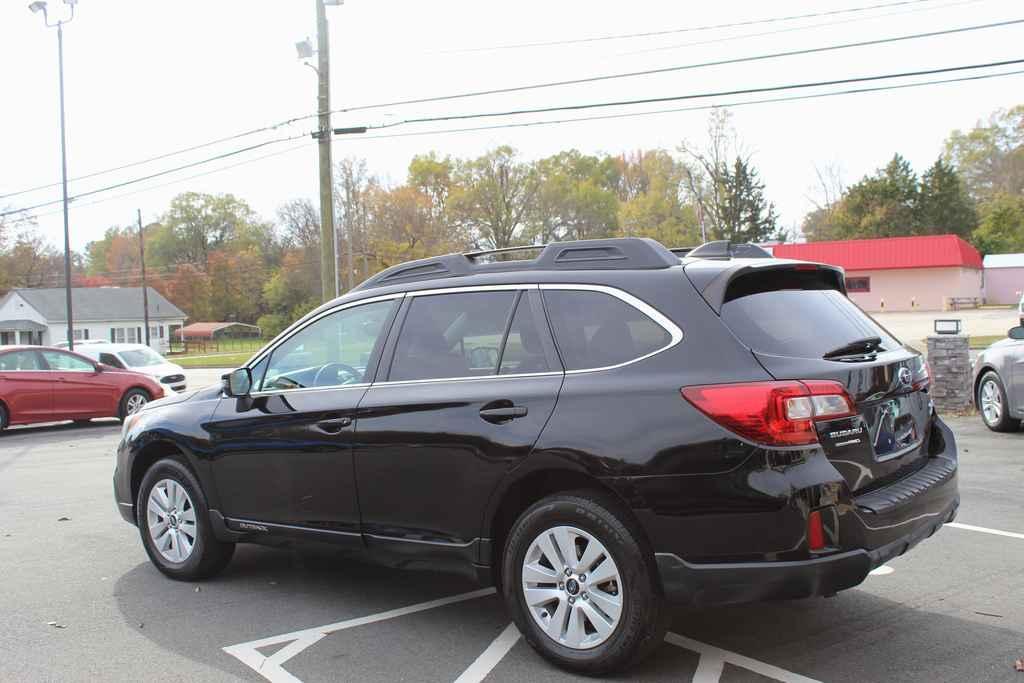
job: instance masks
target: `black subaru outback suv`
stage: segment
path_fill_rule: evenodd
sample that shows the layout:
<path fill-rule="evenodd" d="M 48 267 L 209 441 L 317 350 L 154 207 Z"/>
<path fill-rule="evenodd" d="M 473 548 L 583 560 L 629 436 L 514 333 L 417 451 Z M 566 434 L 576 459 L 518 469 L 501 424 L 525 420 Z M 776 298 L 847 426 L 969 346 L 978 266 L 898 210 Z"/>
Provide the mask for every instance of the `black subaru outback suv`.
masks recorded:
<path fill-rule="evenodd" d="M 309 539 L 367 551 L 381 558 L 457 562 L 498 586 L 519 629 L 540 654 L 569 669 L 593 674 L 628 666 L 662 640 L 671 602 L 701 605 L 830 594 L 859 584 L 873 568 L 901 554 L 954 518 L 958 504 L 956 447 L 952 433 L 932 409 L 927 363 L 846 299 L 842 271 L 832 266 L 767 258 L 735 258 L 737 250 L 715 242 L 682 257 L 651 240 L 617 239 L 551 244 L 530 260 L 498 260 L 486 253 L 449 255 L 394 266 L 300 319 L 217 386 L 152 403 L 126 421 L 113 482 L 122 517 L 139 527 L 147 554 L 171 578 L 193 580 L 223 570 L 237 542 L 278 543 Z"/>

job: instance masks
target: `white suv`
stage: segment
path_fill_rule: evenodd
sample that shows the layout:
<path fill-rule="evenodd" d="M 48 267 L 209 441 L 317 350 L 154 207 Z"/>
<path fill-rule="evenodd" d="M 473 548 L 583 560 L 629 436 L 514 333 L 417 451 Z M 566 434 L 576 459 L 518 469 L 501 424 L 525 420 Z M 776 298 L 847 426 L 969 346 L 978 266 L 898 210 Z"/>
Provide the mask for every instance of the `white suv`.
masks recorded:
<path fill-rule="evenodd" d="M 170 362 L 158 353 L 144 344 L 114 343 L 89 344 L 80 346 L 76 343 L 75 351 L 106 365 L 122 369 L 126 369 L 152 376 L 157 381 L 176 392 L 183 392 L 187 388 L 183 368 Z"/>

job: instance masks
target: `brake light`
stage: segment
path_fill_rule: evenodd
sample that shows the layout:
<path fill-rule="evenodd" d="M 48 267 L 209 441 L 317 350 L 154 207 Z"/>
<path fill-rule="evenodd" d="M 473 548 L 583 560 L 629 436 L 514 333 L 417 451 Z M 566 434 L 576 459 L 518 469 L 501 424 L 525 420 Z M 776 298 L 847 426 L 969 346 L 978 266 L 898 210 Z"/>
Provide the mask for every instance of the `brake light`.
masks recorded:
<path fill-rule="evenodd" d="M 817 420 L 838 418 L 856 414 L 853 403 L 842 384 L 832 381 L 809 380 L 798 381 L 761 382 L 684 387 L 681 391 L 683 397 L 707 416 L 730 431 L 757 443 L 772 446 L 799 446 L 817 443 L 818 439 L 814 424 Z"/>

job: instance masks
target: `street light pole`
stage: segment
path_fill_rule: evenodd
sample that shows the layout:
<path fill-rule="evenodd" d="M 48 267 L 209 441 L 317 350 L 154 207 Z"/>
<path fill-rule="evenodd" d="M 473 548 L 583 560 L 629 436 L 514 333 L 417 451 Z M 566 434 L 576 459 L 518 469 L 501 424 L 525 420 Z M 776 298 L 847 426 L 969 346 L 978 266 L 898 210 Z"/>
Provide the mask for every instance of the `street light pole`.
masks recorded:
<path fill-rule="evenodd" d="M 42 11 L 46 27 L 57 27 L 60 114 L 61 155 L 64 232 L 64 267 L 68 349 L 74 350 L 72 298 L 71 265 L 71 256 L 69 232 L 69 211 L 66 145 L 64 88 L 63 59 L 63 25 L 71 21 L 74 17 L 74 11 L 77 0 L 63 0 L 70 8 L 70 14 L 67 19 L 58 21 L 54 24 L 49 23 L 46 1 L 37 0 L 28 6 L 34 12 Z"/>

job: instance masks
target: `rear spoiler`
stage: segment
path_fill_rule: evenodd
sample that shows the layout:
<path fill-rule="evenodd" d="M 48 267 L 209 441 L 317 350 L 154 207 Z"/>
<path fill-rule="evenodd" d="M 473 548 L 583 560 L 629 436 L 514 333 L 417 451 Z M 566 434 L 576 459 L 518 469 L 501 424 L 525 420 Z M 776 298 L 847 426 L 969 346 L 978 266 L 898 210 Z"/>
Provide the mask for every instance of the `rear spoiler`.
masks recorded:
<path fill-rule="evenodd" d="M 845 278 L 844 270 L 837 266 L 825 264 L 783 259 L 759 259 L 732 259 L 725 265 L 721 261 L 695 260 L 684 264 L 684 272 L 701 295 L 716 313 L 720 313 L 722 307 L 728 300 L 730 287 L 739 280 L 752 276 L 762 275 L 769 277 L 773 274 L 798 273 L 805 278 L 820 279 L 818 283 L 829 289 L 833 289 L 846 295 Z"/>

